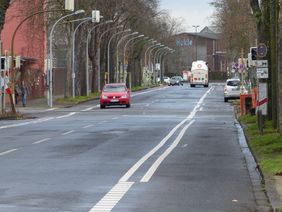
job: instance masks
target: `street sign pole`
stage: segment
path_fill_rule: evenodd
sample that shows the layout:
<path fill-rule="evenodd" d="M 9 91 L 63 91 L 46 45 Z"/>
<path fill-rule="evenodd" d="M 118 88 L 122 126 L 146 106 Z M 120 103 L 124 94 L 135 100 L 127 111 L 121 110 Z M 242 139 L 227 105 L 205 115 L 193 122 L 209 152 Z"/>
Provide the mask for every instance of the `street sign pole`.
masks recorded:
<path fill-rule="evenodd" d="M 267 105 L 268 101 L 267 90 L 267 82 L 264 80 L 268 78 L 268 62 L 267 60 L 263 60 L 264 56 L 265 58 L 268 52 L 267 47 L 264 43 L 261 43 L 257 45 L 257 50 L 256 67 L 258 84 L 257 95 L 257 108 L 258 124 L 258 128 L 261 134 L 263 134 L 264 120 L 264 118 L 267 114 Z"/>

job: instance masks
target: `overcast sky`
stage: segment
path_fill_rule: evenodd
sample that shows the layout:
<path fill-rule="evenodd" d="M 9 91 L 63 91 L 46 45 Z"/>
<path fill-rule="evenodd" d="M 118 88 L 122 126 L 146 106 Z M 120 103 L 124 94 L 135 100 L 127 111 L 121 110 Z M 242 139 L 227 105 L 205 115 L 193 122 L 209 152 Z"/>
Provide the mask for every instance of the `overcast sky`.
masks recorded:
<path fill-rule="evenodd" d="M 192 32 L 196 30 L 191 26 L 195 25 L 199 25 L 198 31 L 205 27 L 205 26 L 209 26 L 211 25 L 211 21 L 210 20 L 213 13 L 214 8 L 209 4 L 212 0 L 160 0 L 160 4 L 161 8 L 167 10 L 172 17 L 179 18 L 183 18 L 184 20 L 183 26 L 185 27 L 184 31 L 188 32 Z"/>

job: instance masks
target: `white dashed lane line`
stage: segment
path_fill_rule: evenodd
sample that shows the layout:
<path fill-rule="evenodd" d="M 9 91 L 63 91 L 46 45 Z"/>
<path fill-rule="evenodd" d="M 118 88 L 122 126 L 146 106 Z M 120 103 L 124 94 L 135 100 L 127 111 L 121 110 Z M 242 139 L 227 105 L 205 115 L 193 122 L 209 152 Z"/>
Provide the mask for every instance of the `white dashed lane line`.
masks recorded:
<path fill-rule="evenodd" d="M 93 125 L 87 125 L 81 128 L 85 129 L 95 126 Z"/>
<path fill-rule="evenodd" d="M 56 119 L 66 118 L 74 115 L 78 113 L 76 112 L 72 112 L 66 115 L 56 117 Z"/>
<path fill-rule="evenodd" d="M 70 131 L 60 134 L 63 135 L 67 135 L 72 133 L 76 131 L 72 130 L 70 130 Z"/>
<path fill-rule="evenodd" d="M 96 108 L 100 107 L 100 105 L 95 105 L 97 106 L 90 107 L 83 110 L 81 111 L 84 112 L 90 111 Z"/>
<path fill-rule="evenodd" d="M 51 138 L 44 138 L 46 139 L 42 139 L 33 143 L 34 144 L 40 144 L 47 141 L 51 140 Z"/>
<path fill-rule="evenodd" d="M 19 149 L 13 149 L 0 153 L 0 156 L 6 155 L 13 152 L 17 151 Z"/>

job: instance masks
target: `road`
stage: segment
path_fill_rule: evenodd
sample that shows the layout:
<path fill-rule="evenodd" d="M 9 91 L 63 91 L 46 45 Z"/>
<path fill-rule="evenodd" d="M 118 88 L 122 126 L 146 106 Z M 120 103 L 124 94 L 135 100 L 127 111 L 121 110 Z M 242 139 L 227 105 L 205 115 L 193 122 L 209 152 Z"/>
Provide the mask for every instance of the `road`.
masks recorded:
<path fill-rule="evenodd" d="M 257 198 L 261 187 L 260 182 L 254 187 L 241 146 L 238 141 L 238 129 L 235 123 L 233 108 L 230 104 L 223 101 L 223 84 L 211 84 L 209 88 L 197 87 L 191 89 L 187 84 L 183 86 L 163 87 L 133 93 L 131 108 L 108 108 L 101 110 L 98 106 L 98 101 L 92 101 L 68 108 L 63 108 L 46 111 L 33 111 L 33 118 L 19 121 L 0 121 L 0 128 L 0 211 L 11 212 L 23 211 L 28 212 L 72 211 L 93 212 L 103 211 L 126 212 L 144 212 L 148 211 L 159 212 L 216 211 L 259 211 L 267 200 L 263 194 Z"/>

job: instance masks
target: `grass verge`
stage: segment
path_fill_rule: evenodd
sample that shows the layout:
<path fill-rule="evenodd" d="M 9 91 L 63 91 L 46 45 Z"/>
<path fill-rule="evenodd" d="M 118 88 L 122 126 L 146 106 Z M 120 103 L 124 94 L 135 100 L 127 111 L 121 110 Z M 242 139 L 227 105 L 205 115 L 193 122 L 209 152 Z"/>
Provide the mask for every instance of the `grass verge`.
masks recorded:
<path fill-rule="evenodd" d="M 265 124 L 263 136 L 259 133 L 257 125 L 257 116 L 245 115 L 240 117 L 240 121 L 244 128 L 249 145 L 257 160 L 257 162 L 261 169 L 264 174 L 269 177 L 272 177 L 276 175 L 282 175 L 282 137 L 277 131 L 273 129 L 270 121 L 266 121 Z"/>
<path fill-rule="evenodd" d="M 75 96 L 75 98 L 71 97 L 63 98 L 57 98 L 55 101 L 56 104 L 76 104 L 90 100 L 94 98 L 98 98 L 99 97 L 99 93 L 97 92 L 93 93 L 92 93 L 88 96 Z"/>

